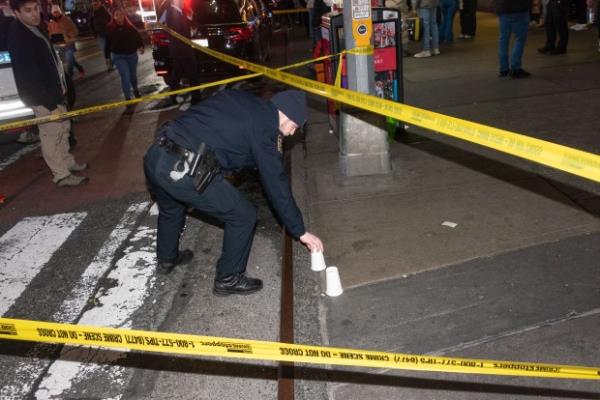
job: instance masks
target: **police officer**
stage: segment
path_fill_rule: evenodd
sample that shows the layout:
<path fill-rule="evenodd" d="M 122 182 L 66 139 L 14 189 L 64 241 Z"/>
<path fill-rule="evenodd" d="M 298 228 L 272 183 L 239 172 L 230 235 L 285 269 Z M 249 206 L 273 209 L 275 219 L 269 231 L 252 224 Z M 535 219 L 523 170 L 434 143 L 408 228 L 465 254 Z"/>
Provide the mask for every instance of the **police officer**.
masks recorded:
<path fill-rule="evenodd" d="M 262 281 L 245 275 L 256 222 L 256 210 L 250 202 L 218 172 L 206 187 L 197 187 L 199 175 L 195 175 L 193 169 L 203 145 L 207 151 L 201 159 L 213 153 L 221 170 L 232 171 L 247 167 L 257 167 L 270 202 L 289 233 L 298 239 L 312 251 L 323 251 L 323 244 L 319 238 L 305 230 L 301 213 L 293 198 L 289 182 L 284 171 L 280 146 L 281 136 L 291 136 L 308 119 L 305 92 L 290 90 L 278 93 L 268 102 L 243 91 L 223 90 L 202 102 L 192 106 L 182 114 L 159 129 L 157 140 L 147 152 L 144 161 L 145 172 L 150 188 L 156 197 L 159 208 L 157 243 L 159 271 L 168 272 L 178 265 L 189 262 L 194 256 L 190 250 L 179 251 L 179 239 L 185 220 L 186 207 L 192 207 L 224 223 L 224 239 L 221 257 L 217 263 L 213 292 L 218 295 L 247 294 L 262 289 Z"/>

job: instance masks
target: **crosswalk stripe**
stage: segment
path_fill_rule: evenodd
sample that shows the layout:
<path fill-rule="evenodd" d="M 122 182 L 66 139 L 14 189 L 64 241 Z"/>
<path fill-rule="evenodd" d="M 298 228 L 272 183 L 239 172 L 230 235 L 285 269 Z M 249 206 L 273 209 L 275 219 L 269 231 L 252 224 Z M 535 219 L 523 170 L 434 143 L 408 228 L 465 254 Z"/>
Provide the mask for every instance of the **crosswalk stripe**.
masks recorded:
<path fill-rule="evenodd" d="M 85 218 L 87 213 L 81 212 L 26 218 L 18 223 L 9 231 L 0 238 L 0 315 L 4 315 L 26 288 L 31 281 L 40 271 L 53 255 Z"/>
<path fill-rule="evenodd" d="M 76 283 L 57 311 L 53 315 L 52 320 L 58 322 L 71 323 L 76 321 L 94 291 L 99 280 L 110 267 L 117 251 L 134 229 L 140 214 L 148 209 L 149 202 L 142 202 L 130 206 L 125 212 L 121 219 L 97 254 Z M 15 369 L 14 377 L 18 377 L 18 382 L 5 382 L 5 390 L 9 393 L 20 396 L 24 396 L 32 390 L 33 386 L 46 370 L 52 361 L 45 358 L 34 358 L 27 361 L 20 362 Z"/>
<path fill-rule="evenodd" d="M 80 324 L 98 325 L 117 327 L 131 327 L 131 320 L 135 311 L 143 305 L 155 283 L 155 254 L 154 247 L 156 229 L 141 225 L 129 241 L 131 245 L 117 262 L 116 267 L 106 277 L 117 284 L 113 287 L 109 288 L 97 298 L 99 306 L 93 308 L 85 312 L 79 321 Z M 82 349 L 78 351 L 77 359 L 85 359 L 86 363 L 71 361 L 73 354 L 73 348 L 64 348 L 61 353 L 59 359 L 53 362 L 40 384 L 35 396 L 37 400 L 63 398 L 74 382 L 80 382 L 95 377 L 99 374 L 108 374 L 112 382 L 118 383 L 123 381 L 124 367 L 103 365 L 123 356 L 121 352 L 112 354 L 115 359 L 106 360 L 107 354 L 102 352 L 98 353 L 96 349 Z"/>
<path fill-rule="evenodd" d="M 59 309 L 53 316 L 52 320 L 58 322 L 72 322 L 78 317 L 89 298 L 93 293 L 98 281 L 110 266 L 116 252 L 132 231 L 136 224 L 138 216 L 147 209 L 149 202 L 143 202 L 129 207 L 124 214 L 121 220 L 112 232 L 109 237 L 85 271 Z"/>
<path fill-rule="evenodd" d="M 27 154 L 40 147 L 40 143 L 35 143 L 37 144 L 32 144 L 25 147 L 17 151 L 10 156 L 4 160 L 0 161 L 0 171 L 4 170 L 7 167 L 17 161 L 23 156 Z"/>

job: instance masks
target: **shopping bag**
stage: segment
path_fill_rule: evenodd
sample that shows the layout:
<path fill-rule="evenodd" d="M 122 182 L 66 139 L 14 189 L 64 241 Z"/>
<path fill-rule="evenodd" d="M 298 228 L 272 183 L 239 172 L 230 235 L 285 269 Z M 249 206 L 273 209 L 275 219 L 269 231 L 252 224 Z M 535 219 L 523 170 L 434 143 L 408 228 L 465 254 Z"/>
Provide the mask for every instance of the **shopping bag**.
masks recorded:
<path fill-rule="evenodd" d="M 418 17 L 407 18 L 407 28 L 409 40 L 414 41 L 420 41 L 422 34 L 422 18 Z"/>

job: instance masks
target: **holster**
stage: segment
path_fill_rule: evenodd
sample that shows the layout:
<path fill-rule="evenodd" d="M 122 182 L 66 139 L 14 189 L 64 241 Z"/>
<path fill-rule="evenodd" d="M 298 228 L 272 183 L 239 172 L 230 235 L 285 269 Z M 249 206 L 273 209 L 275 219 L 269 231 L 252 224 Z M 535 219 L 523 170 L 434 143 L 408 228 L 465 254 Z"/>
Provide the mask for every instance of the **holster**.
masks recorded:
<path fill-rule="evenodd" d="M 205 143 L 201 143 L 188 173 L 193 179 L 195 190 L 199 193 L 203 193 L 203 192 L 217 175 L 221 173 L 220 165 L 213 151 L 207 147 Z"/>

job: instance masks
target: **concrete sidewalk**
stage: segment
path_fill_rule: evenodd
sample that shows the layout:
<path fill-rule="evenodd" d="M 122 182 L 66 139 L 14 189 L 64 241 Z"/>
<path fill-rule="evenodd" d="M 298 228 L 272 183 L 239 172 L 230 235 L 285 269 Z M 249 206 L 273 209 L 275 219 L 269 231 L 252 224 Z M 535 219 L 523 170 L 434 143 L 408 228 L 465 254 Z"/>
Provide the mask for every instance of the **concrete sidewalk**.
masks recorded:
<path fill-rule="evenodd" d="M 346 292 L 337 299 L 322 298 L 318 303 L 321 313 L 319 319 L 323 344 L 411 353 L 596 366 L 600 365 L 600 269 L 597 261 L 600 257 L 599 184 L 434 133 L 412 128 L 401 143 L 391 143 L 392 175 L 344 178 L 339 171 L 338 138 L 330 133 L 323 99 L 313 99 L 303 159 L 295 158 L 297 174 L 304 173 L 310 229 L 324 240 L 328 265 L 338 265 Z M 477 37 L 442 47 L 441 57 L 405 60 L 406 101 L 410 104 L 600 154 L 598 111 L 600 107 L 600 55 L 597 51 L 597 31 L 572 32 L 567 55 L 543 56 L 534 51 L 544 42 L 543 29 L 531 28 L 523 66 L 534 75 L 529 79 L 497 78 L 497 19 L 491 14 L 479 14 Z M 327 385 L 322 399 L 399 399 L 600 398 L 597 382 L 413 373 L 392 371 L 360 371 L 335 368 L 321 383 L 308 380 L 299 385 Z M 297 342 L 314 341 L 314 328 L 311 334 L 300 330 Z M 319 276 L 301 272 L 298 278 L 318 282 Z M 301 398 L 310 398 L 308 392 L 300 389 Z M 443 225 L 444 221 L 458 224 L 453 228 Z"/>

